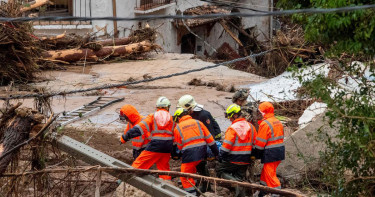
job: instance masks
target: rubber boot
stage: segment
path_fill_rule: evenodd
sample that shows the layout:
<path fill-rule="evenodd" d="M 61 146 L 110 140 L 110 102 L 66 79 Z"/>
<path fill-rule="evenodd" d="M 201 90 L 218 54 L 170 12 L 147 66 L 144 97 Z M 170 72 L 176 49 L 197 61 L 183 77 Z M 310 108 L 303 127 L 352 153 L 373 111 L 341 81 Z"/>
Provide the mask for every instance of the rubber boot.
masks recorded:
<path fill-rule="evenodd" d="M 235 186 L 235 197 L 244 197 L 246 196 L 246 192 L 245 192 L 246 190 L 242 187 L 237 186 L 236 188 Z M 222 173 L 221 178 L 229 180 L 240 181 L 239 179 L 228 173 L 224 173 L 226 172 Z"/>
<path fill-rule="evenodd" d="M 202 161 L 201 163 L 197 165 L 197 172 L 201 175 L 206 176 L 210 176 L 209 173 L 207 166 L 207 162 L 206 161 Z M 206 191 L 211 191 L 211 184 L 210 186 L 209 182 L 202 180 L 203 181 L 198 180 L 196 185 L 199 185 L 198 189 L 203 193 L 208 192 Z"/>

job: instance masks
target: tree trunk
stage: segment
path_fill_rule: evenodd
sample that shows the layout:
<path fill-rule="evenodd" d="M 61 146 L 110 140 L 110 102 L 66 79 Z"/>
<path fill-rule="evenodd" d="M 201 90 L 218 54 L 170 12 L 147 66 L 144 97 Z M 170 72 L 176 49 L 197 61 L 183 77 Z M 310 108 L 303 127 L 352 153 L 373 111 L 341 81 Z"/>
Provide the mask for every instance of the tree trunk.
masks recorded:
<path fill-rule="evenodd" d="M 105 57 L 109 56 L 114 57 L 126 55 L 136 53 L 141 53 L 148 52 L 155 48 L 156 45 L 153 45 L 151 42 L 147 41 L 143 41 L 143 42 L 126 45 L 116 46 L 112 46 L 104 47 L 101 49 L 97 51 L 95 51 L 96 56 L 99 57 Z"/>
<path fill-rule="evenodd" d="M 121 38 L 109 39 L 100 41 L 96 41 L 100 44 L 104 46 L 112 46 L 125 45 L 129 44 L 135 40 L 136 40 L 136 38 L 130 37 L 124 37 L 126 38 Z"/>
<path fill-rule="evenodd" d="M 46 4 L 54 4 L 48 0 L 36 0 L 32 2 L 29 5 L 29 6 L 21 8 L 21 12 L 24 12 L 37 8 Z"/>
<path fill-rule="evenodd" d="M 49 60 L 57 60 L 67 62 L 75 62 L 81 60 L 90 60 L 97 61 L 98 59 L 93 50 L 89 49 L 66 49 L 68 50 L 63 50 L 49 51 L 43 52 L 42 55 L 43 58 Z"/>
<path fill-rule="evenodd" d="M 42 53 L 42 58 L 49 60 L 57 60 L 67 62 L 75 62 L 81 60 L 90 60 L 97 61 L 99 56 L 100 58 L 105 57 L 114 57 L 127 55 L 135 53 L 141 53 L 148 52 L 156 48 L 161 48 L 157 45 L 155 45 L 148 41 L 143 41 L 143 42 L 126 45 L 114 46 L 103 47 L 102 49 L 96 51 L 89 49 L 70 49 L 66 50 L 48 51 Z"/>
<path fill-rule="evenodd" d="M 2 136 L 0 140 L 0 175 L 5 172 L 9 164 L 12 160 L 17 154 L 19 149 L 15 150 L 13 148 L 19 144 L 27 140 L 31 131 L 33 130 L 34 126 L 38 124 L 43 120 L 44 116 L 29 108 L 22 108 L 18 109 L 12 108 L 10 109 L 14 111 L 10 111 L 5 112 L 15 115 L 12 117 L 2 117 L 5 122 L 4 126 L 1 128 L 1 132 Z M 8 153 L 12 148 L 12 152 Z"/>

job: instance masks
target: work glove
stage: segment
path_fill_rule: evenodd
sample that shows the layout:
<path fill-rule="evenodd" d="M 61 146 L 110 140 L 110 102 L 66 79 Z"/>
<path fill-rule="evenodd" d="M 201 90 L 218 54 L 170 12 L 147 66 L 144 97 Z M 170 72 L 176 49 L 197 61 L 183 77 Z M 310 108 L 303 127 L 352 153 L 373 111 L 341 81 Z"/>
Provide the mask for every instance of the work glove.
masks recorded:
<path fill-rule="evenodd" d="M 222 136 L 222 134 L 220 133 L 218 134 L 214 137 L 215 142 L 216 141 L 220 141 Z"/>
<path fill-rule="evenodd" d="M 123 144 L 125 144 L 127 141 L 122 138 L 124 137 L 120 137 L 120 145 Z"/>
<path fill-rule="evenodd" d="M 256 157 L 254 156 L 249 157 L 252 159 L 250 160 L 254 160 L 252 161 L 256 160 Z"/>

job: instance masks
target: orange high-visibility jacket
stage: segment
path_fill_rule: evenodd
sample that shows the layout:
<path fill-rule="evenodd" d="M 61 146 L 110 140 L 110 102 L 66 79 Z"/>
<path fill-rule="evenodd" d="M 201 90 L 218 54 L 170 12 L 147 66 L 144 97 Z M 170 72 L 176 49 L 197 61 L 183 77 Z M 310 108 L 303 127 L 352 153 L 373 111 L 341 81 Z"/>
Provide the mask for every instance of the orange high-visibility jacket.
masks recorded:
<path fill-rule="evenodd" d="M 263 152 L 261 159 L 261 163 L 267 163 L 284 160 L 285 158 L 285 147 L 283 142 L 284 140 L 284 132 L 282 123 L 274 116 L 274 109 L 272 104 L 268 102 L 265 102 L 259 105 L 259 109 L 263 114 L 264 119 L 260 122 L 257 138 L 256 136 L 255 148 Z"/>
<path fill-rule="evenodd" d="M 155 113 L 147 116 L 141 123 L 129 130 L 124 138 L 125 140 L 140 136 L 144 133 L 148 133 L 147 130 L 149 127 L 150 131 L 149 136 L 150 141 L 146 147 L 146 150 L 153 152 L 166 153 L 171 153 L 173 148 L 173 133 L 174 125 L 173 118 L 167 110 L 162 109 L 158 109 Z"/>
<path fill-rule="evenodd" d="M 154 114 L 150 114 L 145 120 L 149 125 L 151 129 L 151 140 L 149 144 L 146 148 L 146 150 L 154 152 L 165 153 L 171 153 L 173 148 L 173 131 L 175 127 L 175 124 L 172 117 L 168 111 L 164 109 L 158 109 Z"/>
<path fill-rule="evenodd" d="M 222 145 L 220 149 L 220 154 L 223 160 L 239 164 L 249 164 L 251 161 L 251 157 L 253 146 L 255 143 L 255 139 L 257 135 L 256 129 L 251 123 L 247 122 L 245 118 L 238 118 L 232 122 L 232 124 L 227 130 L 225 134 L 225 138 Z"/>
<path fill-rule="evenodd" d="M 187 163 L 201 160 L 206 158 L 207 150 L 207 145 L 210 147 L 215 156 L 217 156 L 219 152 L 216 144 L 213 137 L 203 123 L 197 120 L 192 119 L 192 117 L 188 115 L 181 117 L 179 122 L 174 131 L 174 142 L 177 146 L 180 151 L 181 149 L 182 157 L 182 163 Z"/>
<path fill-rule="evenodd" d="M 121 142 L 125 144 L 125 137 L 129 130 L 133 128 L 136 125 L 140 124 L 144 124 L 145 122 L 143 121 L 144 117 L 140 115 L 136 108 L 131 105 L 126 105 L 122 107 L 120 111 L 128 117 L 130 121 L 127 125 L 123 135 L 121 137 Z M 149 141 L 149 129 L 144 129 L 148 132 L 141 133 L 141 135 L 137 137 L 131 139 L 132 145 L 134 150 L 139 150 L 146 147 L 150 140 Z"/>

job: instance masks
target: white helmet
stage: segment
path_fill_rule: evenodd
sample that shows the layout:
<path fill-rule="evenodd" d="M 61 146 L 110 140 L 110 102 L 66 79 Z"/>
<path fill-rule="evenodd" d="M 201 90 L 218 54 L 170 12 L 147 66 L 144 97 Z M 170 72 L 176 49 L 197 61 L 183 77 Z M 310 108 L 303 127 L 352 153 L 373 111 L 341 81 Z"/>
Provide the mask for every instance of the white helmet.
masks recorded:
<path fill-rule="evenodd" d="M 168 98 L 167 98 L 163 96 L 161 97 L 159 97 L 156 103 L 156 107 L 160 108 L 163 107 L 170 107 L 171 105 L 171 103 Z"/>
<path fill-rule="evenodd" d="M 197 105 L 197 104 L 193 96 L 189 95 L 185 95 L 181 97 L 178 102 L 177 106 L 185 109 L 188 110 L 195 108 Z"/>

